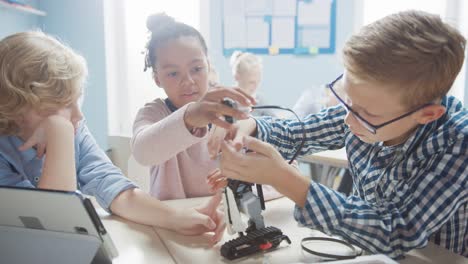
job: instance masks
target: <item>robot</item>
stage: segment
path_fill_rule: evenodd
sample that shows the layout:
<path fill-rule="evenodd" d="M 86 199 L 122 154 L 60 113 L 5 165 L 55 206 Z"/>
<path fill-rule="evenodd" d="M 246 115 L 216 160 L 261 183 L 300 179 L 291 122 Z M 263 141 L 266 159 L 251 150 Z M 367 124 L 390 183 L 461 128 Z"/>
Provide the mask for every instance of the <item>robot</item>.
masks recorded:
<path fill-rule="evenodd" d="M 278 247 L 284 239 L 291 245 L 291 242 L 288 236 L 284 235 L 281 230 L 275 227 L 266 227 L 264 221 L 261 210 L 265 210 L 265 205 L 262 188 L 261 184 L 256 184 L 257 195 L 255 195 L 252 188 L 254 184 L 237 180 L 228 179 L 228 183 L 223 192 L 223 201 L 225 214 L 227 217 L 227 230 L 230 235 L 238 234 L 238 237 L 229 241 L 222 245 L 221 250 L 221 255 L 227 259 L 232 260 L 260 252 L 274 249 Z M 226 99 L 222 102 L 231 107 L 237 107 L 236 103 L 230 99 Z M 247 224 L 242 221 L 241 212 L 249 217 Z M 234 117 L 227 116 L 225 118 L 226 122 L 235 123 Z"/>

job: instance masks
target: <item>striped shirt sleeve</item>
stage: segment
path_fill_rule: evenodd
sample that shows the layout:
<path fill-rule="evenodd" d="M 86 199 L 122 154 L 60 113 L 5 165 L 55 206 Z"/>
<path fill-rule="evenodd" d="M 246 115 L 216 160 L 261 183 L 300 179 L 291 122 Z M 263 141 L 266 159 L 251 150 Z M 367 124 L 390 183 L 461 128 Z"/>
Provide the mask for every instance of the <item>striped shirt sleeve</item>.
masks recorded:
<path fill-rule="evenodd" d="M 317 114 L 312 114 L 308 116 L 301 122 L 296 119 L 277 119 L 270 117 L 263 117 L 256 119 L 257 125 L 257 138 L 258 138 L 275 146 L 284 158 L 291 158 L 301 143 L 304 137 L 301 123 L 304 123 L 305 137 L 305 145 L 301 150 L 300 155 L 305 155 L 329 149 L 339 149 L 344 147 L 345 128 L 344 119 L 347 111 L 341 106 L 337 106 L 326 109 Z"/>

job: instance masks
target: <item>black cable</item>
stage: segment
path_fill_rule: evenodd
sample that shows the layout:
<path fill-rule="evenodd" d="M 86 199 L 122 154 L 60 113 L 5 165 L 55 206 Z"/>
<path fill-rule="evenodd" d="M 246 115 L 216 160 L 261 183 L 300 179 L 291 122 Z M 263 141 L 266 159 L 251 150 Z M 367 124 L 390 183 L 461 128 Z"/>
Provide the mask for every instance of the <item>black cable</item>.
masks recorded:
<path fill-rule="evenodd" d="M 304 124 L 298 115 L 292 110 L 288 108 L 283 107 L 274 105 L 262 105 L 258 106 L 252 106 L 252 108 L 253 110 L 258 109 L 276 109 L 288 111 L 295 115 L 296 119 L 300 122 L 302 130 L 302 140 L 300 145 L 297 149 L 293 156 L 288 163 L 290 164 L 296 159 L 299 154 L 305 143 L 306 135 L 305 128 Z"/>
<path fill-rule="evenodd" d="M 345 241 L 334 238 L 324 237 L 308 237 L 302 239 L 301 244 L 302 249 L 310 254 L 325 258 L 327 258 L 335 260 L 340 260 L 353 259 L 362 254 L 356 250 L 351 244 Z M 308 241 L 326 241 L 343 245 L 351 249 L 353 253 L 348 255 L 341 255 L 325 253 L 317 251 L 315 251 L 307 247 L 305 242 L 307 242 Z"/>

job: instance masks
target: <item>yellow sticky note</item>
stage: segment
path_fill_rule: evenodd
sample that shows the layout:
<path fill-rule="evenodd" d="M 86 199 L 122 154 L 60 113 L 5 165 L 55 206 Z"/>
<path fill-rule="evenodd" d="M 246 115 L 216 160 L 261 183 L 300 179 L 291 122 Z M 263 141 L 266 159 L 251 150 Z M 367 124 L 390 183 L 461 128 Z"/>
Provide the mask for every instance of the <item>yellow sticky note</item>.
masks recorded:
<path fill-rule="evenodd" d="M 314 55 L 319 53 L 319 51 L 317 47 L 309 47 L 309 52 L 310 54 L 314 54 Z"/>
<path fill-rule="evenodd" d="M 274 46 L 270 47 L 269 48 L 269 54 L 272 55 L 278 55 L 279 53 L 279 48 L 277 47 L 272 47 Z"/>

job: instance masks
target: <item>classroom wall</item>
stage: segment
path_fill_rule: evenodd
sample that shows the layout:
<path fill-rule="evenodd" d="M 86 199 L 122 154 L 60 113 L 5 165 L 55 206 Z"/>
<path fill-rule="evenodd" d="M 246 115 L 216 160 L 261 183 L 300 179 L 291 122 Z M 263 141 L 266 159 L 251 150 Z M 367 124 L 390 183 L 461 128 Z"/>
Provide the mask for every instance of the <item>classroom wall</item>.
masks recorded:
<path fill-rule="evenodd" d="M 35 29 L 41 29 L 45 32 L 56 36 L 67 43 L 75 50 L 84 56 L 88 63 L 89 71 L 89 75 L 83 107 L 83 112 L 86 117 L 88 126 L 95 137 L 98 143 L 102 148 L 106 149 L 108 145 L 107 140 L 107 101 L 105 67 L 104 38 L 103 13 L 103 7 L 102 0 L 33 0 L 26 2 L 30 5 L 46 12 L 47 16 L 43 17 L 17 11 L 0 7 L 0 38 L 17 32 Z"/>
<path fill-rule="evenodd" d="M 335 79 L 343 70 L 339 54 L 342 46 L 348 37 L 352 34 L 354 25 L 354 12 L 355 0 L 337 0 L 337 20 L 336 43 L 336 50 L 335 54 L 329 55 L 305 56 L 284 55 L 272 56 L 261 56 L 264 64 L 264 72 L 262 85 L 259 91 L 269 104 L 277 104 L 288 107 L 292 107 L 300 95 L 303 90 L 312 87 L 320 93 L 320 86 Z M 224 57 L 222 50 L 221 18 L 222 12 L 220 0 L 210 0 L 209 12 L 210 18 L 209 45 L 211 60 L 215 66 L 220 76 L 220 81 L 224 84 L 232 85 L 234 82 L 229 64 L 229 58 Z"/>
<path fill-rule="evenodd" d="M 107 149 L 108 145 L 107 138 L 108 125 L 105 58 L 103 7 L 103 0 L 44 0 L 39 2 L 39 8 L 47 12 L 47 16 L 42 19 L 43 28 L 45 32 L 57 36 L 81 54 L 87 60 L 89 72 L 89 76 L 86 86 L 84 103 L 82 109 L 88 126 L 101 148 Z"/>
<path fill-rule="evenodd" d="M 28 30 L 40 27 L 40 17 L 35 15 L 30 14 L 6 8 L 0 7 L 0 39 L 17 32 L 22 31 Z M 37 1 L 30 1 L 30 6 L 37 6 Z"/>

